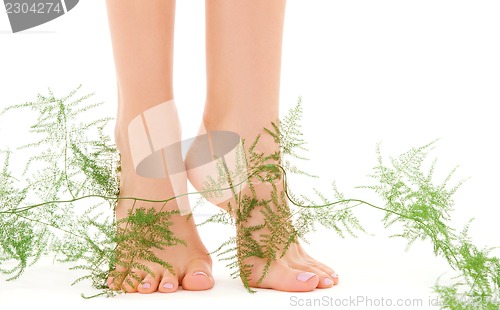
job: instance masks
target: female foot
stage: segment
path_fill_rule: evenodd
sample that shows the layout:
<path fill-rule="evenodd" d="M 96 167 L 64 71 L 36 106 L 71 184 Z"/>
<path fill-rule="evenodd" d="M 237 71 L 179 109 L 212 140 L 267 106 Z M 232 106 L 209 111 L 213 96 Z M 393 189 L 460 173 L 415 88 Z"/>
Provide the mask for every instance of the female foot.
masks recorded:
<path fill-rule="evenodd" d="M 124 266 L 117 265 L 115 270 L 110 273 L 108 284 L 112 289 L 121 290 L 128 292 L 151 293 L 158 291 L 164 293 L 175 292 L 181 285 L 184 290 L 206 290 L 212 288 L 215 283 L 211 273 L 212 263 L 211 259 L 197 232 L 192 216 L 182 216 L 177 213 L 171 216 L 172 225 L 167 228 L 173 232 L 174 237 L 184 241 L 175 245 L 158 248 L 153 247 L 149 250 L 159 259 L 171 265 L 171 270 L 160 264 L 150 260 L 140 259 L 136 262 L 142 268 L 128 268 Z M 157 179 L 145 178 L 137 175 L 132 165 L 129 154 L 126 150 L 123 140 L 117 139 L 121 154 L 120 197 L 133 197 L 151 200 L 165 200 L 174 196 L 170 179 Z M 117 221 L 127 218 L 129 211 L 141 208 L 146 210 L 153 209 L 158 212 L 163 211 L 178 211 L 175 199 L 165 204 L 161 202 L 150 202 L 136 201 L 129 199 L 119 200 L 116 210 Z M 123 222 L 119 228 L 119 232 L 128 225 L 129 231 L 133 228 L 130 223 Z M 121 250 L 129 251 L 130 249 L 121 249 L 118 243 L 117 252 L 122 254 Z M 130 260 L 123 259 L 130 267 Z"/>
<path fill-rule="evenodd" d="M 279 119 L 281 59 L 286 0 L 226 0 L 226 1 L 206 1 L 207 49 L 207 95 L 204 114 L 204 124 L 207 131 L 230 131 L 236 133 L 249 144 L 273 122 Z M 252 256 L 248 248 L 243 248 L 245 241 L 252 239 L 258 242 L 263 241 L 262 236 L 273 232 L 275 228 L 268 224 L 262 212 L 266 210 L 266 206 L 256 205 L 248 219 L 237 219 L 239 251 L 239 256 L 248 253 L 239 266 L 250 264 L 248 284 L 252 287 L 268 288 L 285 291 L 308 291 L 318 288 L 327 288 L 339 282 L 332 268 L 310 258 L 295 239 L 283 255 L 284 248 L 278 248 L 278 253 L 256 253 Z M 274 183 L 256 184 L 255 192 L 244 191 L 239 195 L 253 197 L 260 201 L 271 200 L 267 204 L 272 213 L 285 214 L 289 211 L 286 201 L 273 202 L 271 194 L 275 185 L 277 197 L 281 197 L 282 189 L 281 180 Z M 266 154 L 273 154 L 280 146 L 264 134 L 259 144 L 260 151 Z M 290 223 L 282 216 L 277 217 L 283 219 L 283 227 L 290 228 Z M 262 225 L 259 229 L 248 233 L 249 227 Z M 263 271 L 267 275 L 259 281 Z M 266 268 L 270 256 L 271 264 Z M 303 59 L 307 63 L 307 55 Z"/>
<path fill-rule="evenodd" d="M 174 98 L 173 89 L 173 41 L 175 14 L 175 0 L 122 1 L 118 0 L 106 0 L 118 88 L 118 108 L 116 122 L 116 143 L 121 155 L 121 174 L 120 197 L 134 197 L 152 200 L 164 200 L 174 196 L 174 188 L 182 188 L 186 184 L 175 181 L 173 185 L 168 178 L 158 179 L 147 178 L 137 175 L 132 159 L 131 150 L 129 143 L 128 128 L 134 118 L 158 105 Z M 155 291 L 164 292 L 174 292 L 180 286 L 188 290 L 203 290 L 211 288 L 214 284 L 211 274 L 211 260 L 196 230 L 192 217 L 175 214 L 170 219 L 172 226 L 162 227 L 173 232 L 175 237 L 185 242 L 160 249 L 154 248 L 149 249 L 153 255 L 171 265 L 161 264 L 145 259 L 138 261 L 135 268 L 126 268 L 130 265 L 130 259 L 118 257 L 116 268 L 108 282 L 111 287 L 129 292 L 151 293 Z M 128 217 L 128 211 L 134 209 L 173 211 L 179 210 L 174 199 L 167 204 L 136 201 L 127 199 L 119 201 L 116 212 L 117 221 Z M 130 249 L 118 243 L 117 254 L 124 253 L 137 257 L 136 253 L 129 253 Z M 135 229 L 131 220 L 128 224 L 124 222 L 118 232 L 127 231 L 124 227 Z M 161 118 L 160 123 L 171 127 L 168 129 L 177 130 L 174 125 Z M 143 251 L 147 240 L 156 237 L 149 233 L 142 242 Z M 172 116 L 155 113 L 159 118 Z M 146 142 L 139 137 L 132 141 Z M 167 133 L 160 130 L 160 137 Z"/>
<path fill-rule="evenodd" d="M 298 241 L 290 217 L 290 211 L 283 187 L 283 179 L 277 175 L 268 182 L 258 181 L 254 176 L 249 178 L 244 189 L 233 194 L 231 190 L 225 190 L 216 197 L 207 196 L 208 200 L 231 213 L 236 222 L 237 234 L 238 259 L 241 277 L 244 283 L 253 288 L 265 288 L 283 291 L 310 291 L 316 288 L 328 288 L 337 284 L 339 280 L 333 269 L 310 257 L 304 250 Z M 228 136 L 222 134 L 230 130 L 235 130 L 239 127 L 239 132 L 245 132 L 238 123 L 210 122 L 205 123 L 209 143 L 200 140 L 192 145 L 186 161 L 189 179 L 198 190 L 211 190 L 215 188 L 206 188 L 206 178 L 221 179 L 220 171 L 212 167 L 199 170 L 194 169 L 199 161 L 201 152 L 213 152 L 218 146 L 223 145 L 228 141 L 213 141 L 218 137 L 223 139 Z M 279 146 L 270 135 L 263 134 L 255 148 L 255 152 L 269 155 L 277 151 Z M 249 146 L 257 135 L 244 134 L 247 155 Z M 224 164 L 239 161 L 229 155 L 225 155 Z M 224 185 L 219 188 L 226 188 L 229 183 L 235 184 L 239 182 L 227 178 Z M 280 161 L 271 160 L 261 164 L 278 164 Z M 228 197 L 226 201 L 222 202 L 220 197 Z M 227 171 L 231 171 L 233 167 L 228 167 Z M 223 154 L 212 156 L 216 158 Z M 248 167 L 250 170 L 257 167 Z"/>
<path fill-rule="evenodd" d="M 237 254 L 245 257 L 242 263 L 250 266 L 249 287 L 274 289 L 282 291 L 310 291 L 316 288 L 329 288 L 339 283 L 338 276 L 333 269 L 308 255 L 298 241 L 296 233 L 289 218 L 290 212 L 286 199 L 283 195 L 282 180 L 276 180 L 274 185 L 267 183 L 253 184 L 254 194 L 245 189 L 240 195 L 258 199 L 267 202 L 254 208 L 248 218 L 241 221 L 236 220 L 239 237 L 248 238 L 248 231 L 260 226 L 261 228 L 251 232 L 251 241 L 261 245 L 263 250 L 258 257 L 249 255 L 245 243 L 241 242 Z M 248 208 L 244 201 L 240 208 Z M 276 195 L 273 200 L 272 195 Z M 281 218 L 272 218 L 277 216 Z"/>

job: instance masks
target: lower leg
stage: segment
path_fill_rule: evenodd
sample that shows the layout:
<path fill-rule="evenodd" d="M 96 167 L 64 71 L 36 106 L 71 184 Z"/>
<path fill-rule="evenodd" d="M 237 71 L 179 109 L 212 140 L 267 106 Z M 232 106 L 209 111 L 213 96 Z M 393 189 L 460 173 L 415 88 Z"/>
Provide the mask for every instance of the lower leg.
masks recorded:
<path fill-rule="evenodd" d="M 279 116 L 279 100 L 282 38 L 285 8 L 285 0 L 268 1 L 264 0 L 249 1 L 245 0 L 206 1 L 207 71 L 207 95 L 204 118 L 206 126 L 214 128 L 225 126 L 239 133 L 244 138 L 254 138 L 262 129 L 273 121 L 277 121 Z"/>
<path fill-rule="evenodd" d="M 129 141 L 122 141 L 121 137 L 126 135 L 126 129 L 131 120 L 137 115 L 158 104 L 173 99 L 172 75 L 173 61 L 173 41 L 175 6 L 175 1 L 149 1 L 147 2 L 134 0 L 125 2 L 117 0 L 107 0 L 108 15 L 116 70 L 119 96 L 119 102 L 117 120 L 117 134 L 120 144 L 126 145 Z M 124 155 L 128 150 L 124 149 L 120 152 Z"/>
<path fill-rule="evenodd" d="M 172 74 L 175 0 L 150 0 L 146 1 L 136 0 L 125 1 L 117 0 L 107 0 L 108 15 L 118 83 L 118 110 L 116 128 L 116 143 L 121 155 L 120 197 L 134 197 L 153 200 L 164 200 L 173 196 L 172 183 L 168 177 L 155 179 L 140 176 L 135 169 L 128 132 L 128 126 L 135 117 L 154 107 L 173 99 Z M 141 285 L 137 279 L 131 279 L 132 285 L 125 283 L 112 283 L 115 287 L 131 292 L 149 293 L 158 290 L 162 292 L 173 292 L 180 284 L 186 289 L 198 290 L 213 287 L 213 280 L 210 274 L 211 268 L 211 261 L 199 237 L 192 219 L 176 215 L 172 220 L 173 224 L 171 228 L 176 236 L 186 242 L 188 246 L 180 245 L 154 250 L 156 255 L 173 266 L 174 274 L 158 264 L 148 261 L 140 262 L 154 272 L 150 275 L 142 270 L 133 271 L 143 280 Z M 176 200 L 170 202 L 164 207 L 163 203 L 153 203 L 139 202 L 134 206 L 132 200 L 120 200 L 116 210 L 117 220 L 125 218 L 129 210 L 134 207 L 153 208 L 157 210 L 177 210 Z M 200 276 L 192 274 L 201 271 L 207 276 Z M 116 266 L 119 272 L 121 266 Z"/>
<path fill-rule="evenodd" d="M 204 124 L 207 130 L 229 130 L 237 133 L 245 140 L 250 143 L 268 127 L 279 119 L 279 101 L 282 39 L 286 0 L 269 1 L 265 0 L 221 0 L 219 1 L 206 1 L 207 17 L 207 97 L 204 115 Z M 298 243 L 293 243 L 282 258 L 277 259 L 272 263 L 268 274 L 261 283 L 257 281 L 266 263 L 264 259 L 251 258 L 248 262 L 253 265 L 254 274 L 250 286 L 270 288 L 287 291 L 307 291 L 318 287 L 322 288 L 330 287 L 338 281 L 333 270 L 309 257 Z M 263 134 L 255 150 L 270 155 L 279 150 L 279 144 L 269 135 Z M 260 199 L 269 196 L 272 186 L 268 184 L 257 184 L 255 192 Z M 264 224 L 264 219 L 261 210 L 254 210 L 248 225 Z M 275 184 L 279 189 L 281 184 Z"/>

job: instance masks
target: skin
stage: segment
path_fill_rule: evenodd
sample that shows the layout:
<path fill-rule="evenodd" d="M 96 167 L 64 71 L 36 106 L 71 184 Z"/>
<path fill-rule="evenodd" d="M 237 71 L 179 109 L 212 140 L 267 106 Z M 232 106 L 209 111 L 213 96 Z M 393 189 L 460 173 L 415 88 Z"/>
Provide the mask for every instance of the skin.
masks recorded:
<path fill-rule="evenodd" d="M 278 120 L 282 40 L 286 0 L 206 0 L 206 11 L 207 98 L 204 113 L 204 125 L 207 130 L 228 130 L 239 134 L 241 138 L 251 141 L 270 123 Z M 173 196 L 172 185 L 169 179 L 147 179 L 137 175 L 132 164 L 128 141 L 127 126 L 135 116 L 156 105 L 174 98 L 172 83 L 173 41 L 175 1 L 167 0 L 106 0 L 118 83 L 118 104 L 116 133 L 116 142 L 121 155 L 121 195 L 157 199 L 165 199 Z M 192 217 L 176 216 L 172 230 L 188 245 L 172 247 L 156 252 L 159 256 L 173 265 L 177 273 L 172 274 L 153 263 L 143 262 L 154 271 L 154 276 L 140 271 L 136 271 L 142 282 L 132 280 L 133 286 L 109 280 L 110 286 L 130 292 L 150 293 L 155 291 L 174 292 L 181 285 L 186 290 L 203 290 L 213 288 L 214 280 L 211 274 L 212 262 L 197 232 Z M 328 288 L 338 283 L 338 278 L 331 268 L 311 258 L 298 243 L 292 245 L 285 255 L 272 264 L 268 274 L 262 283 L 251 281 L 250 286 L 287 291 L 310 291 L 316 288 Z M 258 151 L 269 153 L 280 147 L 271 137 L 263 136 Z M 120 201 L 116 214 L 116 218 L 124 218 L 132 203 L 128 201 Z M 265 264 L 264 260 L 252 259 L 255 274 L 259 274 Z M 269 185 L 259 185 L 256 189 L 258 194 L 264 196 L 269 194 Z M 248 225 L 262 222 L 262 216 L 257 209 Z M 161 208 L 163 204 L 141 203 L 142 207 Z M 176 209 L 175 201 L 171 201 L 165 209 Z"/>

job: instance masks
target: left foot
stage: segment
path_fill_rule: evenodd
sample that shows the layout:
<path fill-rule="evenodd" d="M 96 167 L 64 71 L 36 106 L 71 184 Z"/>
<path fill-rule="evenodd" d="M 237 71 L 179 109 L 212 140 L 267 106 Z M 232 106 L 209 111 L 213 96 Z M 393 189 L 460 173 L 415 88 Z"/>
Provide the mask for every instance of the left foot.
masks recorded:
<path fill-rule="evenodd" d="M 316 288 L 329 288 L 339 283 L 339 277 L 332 268 L 314 259 L 307 254 L 298 241 L 294 240 L 283 255 L 282 246 L 281 253 L 276 253 L 267 271 L 265 269 L 268 262 L 267 257 L 246 256 L 240 264 L 240 272 L 242 264 L 249 266 L 250 274 L 248 285 L 254 288 L 265 288 L 291 292 L 304 291 L 310 291 Z M 238 238 L 238 256 L 245 255 L 245 251 L 249 252 L 249 248 L 245 246 L 245 241 L 251 241 L 250 238 L 261 244 L 263 234 L 272 235 L 276 230 L 270 227 L 263 212 L 266 207 L 257 205 L 251 212 L 249 217 L 245 219 L 238 219 L 233 210 L 228 207 L 228 201 L 221 203 L 217 202 L 218 206 L 231 212 L 236 218 Z M 253 192 L 248 187 L 239 193 L 240 197 L 252 197 L 260 201 L 267 200 L 274 214 L 282 214 L 283 224 L 290 233 L 294 231 L 290 219 L 284 219 L 290 211 L 287 202 L 282 202 L 283 183 L 282 179 L 277 179 L 272 183 L 259 183 L 250 181 L 254 187 Z M 279 147 L 269 135 L 263 135 L 259 142 L 257 151 L 271 154 Z M 223 124 L 219 123 L 215 126 L 208 121 L 205 128 L 209 131 L 227 130 L 228 128 L 239 129 L 240 124 Z M 255 135 L 246 134 L 242 136 L 245 140 L 247 146 L 251 144 Z M 244 232 L 246 228 L 254 227 L 262 224 L 260 229 L 250 232 L 250 236 Z M 277 195 L 281 211 L 278 213 L 278 207 L 271 197 L 273 192 Z M 200 151 L 196 143 L 191 149 L 195 154 Z M 232 206 L 239 206 L 236 200 L 229 200 Z M 201 184 L 199 180 L 194 180 L 190 177 L 191 182 Z M 267 273 L 259 282 L 263 272 Z M 280 232 L 286 234 L 287 230 L 282 230 Z M 242 130 L 235 130 L 234 132 L 242 132 Z M 188 163 L 190 157 L 188 152 Z"/>
<path fill-rule="evenodd" d="M 300 244 L 298 240 L 294 240 L 285 251 L 283 248 L 285 244 L 276 244 L 281 249 L 275 254 L 276 259 L 272 260 L 271 264 L 267 273 L 259 282 L 268 261 L 267 257 L 259 258 L 255 256 L 246 258 L 242 263 L 251 265 L 251 275 L 249 281 L 249 286 L 256 288 L 265 288 L 291 292 L 300 291 L 310 291 L 316 288 L 329 288 L 339 283 L 338 276 L 333 269 L 309 256 Z M 277 209 L 276 204 L 270 203 L 270 208 L 276 211 L 273 213 L 283 217 L 281 226 L 288 227 L 282 231 L 269 227 L 266 217 L 262 212 L 266 208 L 262 206 L 257 207 L 252 211 L 249 219 L 245 221 L 240 221 L 237 225 L 238 233 L 249 227 L 254 227 L 258 225 L 264 225 L 264 227 L 252 233 L 252 239 L 262 245 L 264 242 L 263 234 L 267 234 L 271 236 L 280 235 L 291 236 L 294 231 L 291 221 L 284 218 L 290 213 L 286 201 L 283 206 L 286 208 L 286 212 L 276 212 Z M 272 190 L 270 184 L 264 183 L 254 184 L 255 196 L 261 199 L 271 194 Z M 279 185 L 275 189 L 279 197 L 281 191 Z M 239 195 L 252 195 L 245 190 Z M 241 247 L 238 250 L 240 255 L 245 252 Z M 282 200 L 278 203 L 283 204 Z M 281 183 L 277 180 L 277 184 Z"/>

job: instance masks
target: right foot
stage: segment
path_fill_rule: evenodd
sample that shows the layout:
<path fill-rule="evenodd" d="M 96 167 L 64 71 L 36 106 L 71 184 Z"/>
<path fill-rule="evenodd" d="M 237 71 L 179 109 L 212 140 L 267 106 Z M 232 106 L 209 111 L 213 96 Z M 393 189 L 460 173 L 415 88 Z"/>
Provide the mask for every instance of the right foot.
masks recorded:
<path fill-rule="evenodd" d="M 138 261 L 152 272 L 150 273 L 140 270 L 130 270 L 126 278 L 115 276 L 128 272 L 123 266 L 116 266 L 116 270 L 110 274 L 108 281 L 110 288 L 117 290 L 123 290 L 127 292 L 152 293 L 156 291 L 164 293 L 175 292 L 179 286 L 186 290 L 206 290 L 212 288 L 215 283 L 211 273 L 212 263 L 211 259 L 199 236 L 192 216 L 182 216 L 174 213 L 171 218 L 172 224 L 169 228 L 174 233 L 174 237 L 183 240 L 185 244 L 179 244 L 161 249 L 151 249 L 156 256 L 173 267 L 173 272 L 156 263 L 149 261 Z M 164 200 L 174 196 L 169 179 L 157 179 L 145 178 L 137 175 L 133 167 L 125 141 L 117 138 L 117 144 L 121 153 L 120 197 L 136 197 L 151 200 Z M 168 211 L 177 210 L 177 203 L 173 200 L 166 204 L 162 203 L 137 201 L 135 208 L 153 208 L 158 211 Z M 116 210 L 116 217 L 117 221 L 126 217 L 133 206 L 133 200 L 119 200 Z M 130 273 L 135 274 L 140 280 L 135 279 Z"/>

